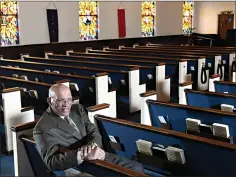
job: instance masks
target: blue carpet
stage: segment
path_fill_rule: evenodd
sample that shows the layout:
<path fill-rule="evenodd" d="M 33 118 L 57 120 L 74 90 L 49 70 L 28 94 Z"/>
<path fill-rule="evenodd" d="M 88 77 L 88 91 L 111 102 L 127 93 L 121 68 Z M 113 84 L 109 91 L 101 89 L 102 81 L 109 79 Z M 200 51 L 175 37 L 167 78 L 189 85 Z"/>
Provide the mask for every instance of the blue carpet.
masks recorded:
<path fill-rule="evenodd" d="M 4 155 L 0 156 L 0 176 L 15 176 L 14 173 L 14 163 L 13 156 L 2 156 Z"/>

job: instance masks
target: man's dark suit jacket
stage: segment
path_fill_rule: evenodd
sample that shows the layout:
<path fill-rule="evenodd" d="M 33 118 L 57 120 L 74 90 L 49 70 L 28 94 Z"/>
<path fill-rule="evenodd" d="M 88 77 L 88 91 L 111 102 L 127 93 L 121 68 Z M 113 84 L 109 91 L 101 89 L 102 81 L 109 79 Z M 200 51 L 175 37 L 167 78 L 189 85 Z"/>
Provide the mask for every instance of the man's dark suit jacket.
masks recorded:
<path fill-rule="evenodd" d="M 36 125 L 33 131 L 33 135 L 38 149 L 42 158 L 49 169 L 54 170 L 64 170 L 78 165 L 77 160 L 77 152 L 80 147 L 91 142 L 95 142 L 99 147 L 102 147 L 102 138 L 94 124 L 91 123 L 86 113 L 83 108 L 80 104 L 73 104 L 69 116 L 74 122 L 80 131 L 80 135 L 77 130 L 73 128 L 64 120 L 53 112 L 51 108 L 49 107 L 42 116 Z M 64 153 L 59 152 L 65 147 L 72 150 Z"/>
<path fill-rule="evenodd" d="M 77 156 L 78 148 L 82 147 L 82 146 L 92 142 L 96 143 L 102 149 L 102 138 L 99 132 L 94 124 L 90 122 L 89 118 L 82 105 L 78 104 L 73 104 L 69 116 L 74 122 L 81 133 L 78 133 L 78 131 L 70 126 L 67 122 L 53 112 L 51 108 L 49 107 L 42 116 L 36 125 L 33 131 L 33 134 L 37 147 L 42 158 L 45 163 L 50 170 L 65 170 L 74 167 L 78 165 Z M 141 172 L 143 172 L 143 166 L 139 163 L 123 157 L 120 157 L 114 154 L 106 152 L 105 160 L 112 163 Z M 61 151 L 66 148 L 72 151 L 63 152 Z"/>

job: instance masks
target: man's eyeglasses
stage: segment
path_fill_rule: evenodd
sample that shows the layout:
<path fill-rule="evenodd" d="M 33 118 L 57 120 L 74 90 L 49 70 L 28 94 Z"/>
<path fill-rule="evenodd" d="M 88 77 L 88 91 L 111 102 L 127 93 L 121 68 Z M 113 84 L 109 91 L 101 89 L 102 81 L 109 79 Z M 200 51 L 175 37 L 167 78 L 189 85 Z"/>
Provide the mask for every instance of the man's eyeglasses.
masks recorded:
<path fill-rule="evenodd" d="M 67 103 L 67 104 L 71 105 L 73 103 L 73 99 L 71 98 L 67 99 L 55 99 L 55 103 L 58 105 L 62 105 Z"/>

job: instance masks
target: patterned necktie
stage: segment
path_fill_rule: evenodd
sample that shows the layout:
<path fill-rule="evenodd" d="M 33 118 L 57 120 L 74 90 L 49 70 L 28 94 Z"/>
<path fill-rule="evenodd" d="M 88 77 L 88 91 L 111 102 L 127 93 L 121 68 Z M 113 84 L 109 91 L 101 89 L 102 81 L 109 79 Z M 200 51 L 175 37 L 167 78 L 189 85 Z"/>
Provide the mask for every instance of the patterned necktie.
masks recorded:
<path fill-rule="evenodd" d="M 67 123 L 78 131 L 78 134 L 79 132 L 81 136 L 81 132 L 80 131 L 75 124 L 71 119 L 69 116 L 67 116 L 63 119 L 65 119 Z"/>

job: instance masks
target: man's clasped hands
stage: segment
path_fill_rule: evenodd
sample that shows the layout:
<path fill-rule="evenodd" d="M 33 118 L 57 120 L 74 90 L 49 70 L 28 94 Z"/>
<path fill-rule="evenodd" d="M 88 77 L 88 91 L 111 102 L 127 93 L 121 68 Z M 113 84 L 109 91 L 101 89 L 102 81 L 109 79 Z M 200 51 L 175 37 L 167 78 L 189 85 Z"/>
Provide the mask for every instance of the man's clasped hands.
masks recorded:
<path fill-rule="evenodd" d="M 104 160 L 105 158 L 105 151 L 102 149 L 98 147 L 96 143 L 92 143 L 85 145 L 80 148 L 81 154 L 82 159 L 91 160 Z"/>

